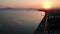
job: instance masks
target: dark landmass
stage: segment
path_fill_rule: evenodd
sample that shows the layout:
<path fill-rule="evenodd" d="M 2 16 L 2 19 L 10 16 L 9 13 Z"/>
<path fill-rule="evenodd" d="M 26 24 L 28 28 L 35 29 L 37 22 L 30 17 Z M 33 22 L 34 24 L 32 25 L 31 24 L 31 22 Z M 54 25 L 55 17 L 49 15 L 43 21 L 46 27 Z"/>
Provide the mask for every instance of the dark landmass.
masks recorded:
<path fill-rule="evenodd" d="M 0 10 L 15 10 L 15 8 L 0 8 Z"/>
<path fill-rule="evenodd" d="M 45 25 L 46 23 L 45 24 L 46 16 L 44 18 L 41 23 L 39 25 L 34 33 L 34 34 L 46 34 L 47 33 L 47 34 L 60 34 L 60 9 L 51 9 L 51 10 L 47 10 L 48 11 L 48 16 L 47 17 L 48 19 L 47 27 L 45 31 Z M 46 11 L 46 10 L 43 10 L 43 11 Z M 39 10 L 40 11 L 40 10 Z M 42 10 L 41 11 L 42 11 Z"/>
<path fill-rule="evenodd" d="M 38 9 L 30 8 L 0 8 L 0 10 L 36 10 Z"/>

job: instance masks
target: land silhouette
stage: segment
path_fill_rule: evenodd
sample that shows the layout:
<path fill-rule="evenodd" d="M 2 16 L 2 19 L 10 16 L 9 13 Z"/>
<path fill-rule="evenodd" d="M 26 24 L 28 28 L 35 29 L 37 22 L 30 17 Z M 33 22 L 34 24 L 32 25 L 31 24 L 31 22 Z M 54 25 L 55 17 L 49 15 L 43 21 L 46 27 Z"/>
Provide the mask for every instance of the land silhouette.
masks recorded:
<path fill-rule="evenodd" d="M 45 30 L 45 24 L 46 24 L 45 21 L 46 21 L 46 14 L 43 20 L 43 19 L 37 28 L 36 31 L 34 32 L 34 34 L 60 34 L 60 9 L 51 9 L 51 10 L 48 10 L 48 16 L 47 17 L 48 18 L 48 21 L 47 21 L 48 23 L 47 23 L 47 27 L 46 30 Z M 45 11 L 45 10 L 41 10 L 41 11 Z M 44 31 L 46 31 L 44 32 Z M 47 32 L 45 33 L 45 32 Z M 39 10 L 40 11 L 40 10 Z"/>

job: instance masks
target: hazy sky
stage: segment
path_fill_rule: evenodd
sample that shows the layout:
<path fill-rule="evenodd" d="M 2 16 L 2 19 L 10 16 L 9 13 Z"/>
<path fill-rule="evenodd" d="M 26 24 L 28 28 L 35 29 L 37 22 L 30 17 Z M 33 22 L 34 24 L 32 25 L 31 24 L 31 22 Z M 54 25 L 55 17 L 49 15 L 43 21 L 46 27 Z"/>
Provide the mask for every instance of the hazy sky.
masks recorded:
<path fill-rule="evenodd" d="M 52 4 L 52 7 L 60 7 L 60 0 L 0 0 L 0 8 L 3 7 L 9 7 L 22 8 L 41 8 L 42 4 L 48 2 Z"/>

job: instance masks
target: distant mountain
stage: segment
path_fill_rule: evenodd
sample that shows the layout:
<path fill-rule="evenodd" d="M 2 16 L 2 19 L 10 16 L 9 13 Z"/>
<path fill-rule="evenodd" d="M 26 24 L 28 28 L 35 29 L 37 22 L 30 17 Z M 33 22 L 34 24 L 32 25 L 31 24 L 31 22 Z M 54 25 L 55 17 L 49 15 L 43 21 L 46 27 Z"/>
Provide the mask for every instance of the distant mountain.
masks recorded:
<path fill-rule="evenodd" d="M 10 10 L 15 9 L 17 8 L 0 8 L 0 10 Z"/>
<path fill-rule="evenodd" d="M 0 8 L 0 10 L 36 10 L 38 9 L 30 8 Z"/>

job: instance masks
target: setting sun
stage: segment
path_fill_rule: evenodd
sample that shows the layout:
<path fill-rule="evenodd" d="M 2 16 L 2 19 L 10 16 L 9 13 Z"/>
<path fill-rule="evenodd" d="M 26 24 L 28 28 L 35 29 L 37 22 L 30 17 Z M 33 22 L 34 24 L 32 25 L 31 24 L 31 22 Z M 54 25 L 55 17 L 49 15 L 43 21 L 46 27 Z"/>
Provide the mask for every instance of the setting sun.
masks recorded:
<path fill-rule="evenodd" d="M 44 5 L 44 9 L 45 7 L 47 9 L 52 7 L 49 5 Z"/>
<path fill-rule="evenodd" d="M 52 8 L 52 6 L 51 2 L 44 2 L 42 5 L 43 10 L 44 9 L 48 9 Z"/>

